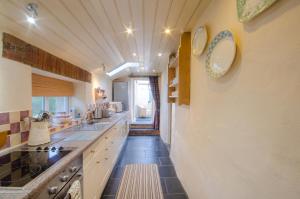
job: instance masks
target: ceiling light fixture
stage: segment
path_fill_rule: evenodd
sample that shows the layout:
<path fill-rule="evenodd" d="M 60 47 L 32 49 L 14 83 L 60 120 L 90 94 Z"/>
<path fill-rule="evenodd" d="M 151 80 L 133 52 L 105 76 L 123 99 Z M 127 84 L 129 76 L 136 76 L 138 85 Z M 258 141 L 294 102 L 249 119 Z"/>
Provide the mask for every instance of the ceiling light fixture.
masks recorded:
<path fill-rule="evenodd" d="M 37 9 L 38 7 L 39 6 L 35 3 L 28 3 L 26 7 L 26 10 L 28 14 L 26 17 L 27 17 L 27 21 L 31 24 L 35 24 L 36 23 L 36 19 L 38 15 Z"/>
<path fill-rule="evenodd" d="M 162 53 L 158 53 L 158 56 L 161 57 L 162 55 Z"/>
<path fill-rule="evenodd" d="M 126 32 L 128 35 L 132 35 L 133 33 L 133 32 L 132 28 L 126 28 Z"/>
<path fill-rule="evenodd" d="M 164 33 L 168 35 L 171 34 L 171 30 L 168 28 L 167 27 L 164 31 Z"/>
<path fill-rule="evenodd" d="M 113 76 L 118 73 L 125 69 L 133 67 L 138 67 L 141 65 L 137 62 L 126 62 L 122 64 L 117 67 L 113 70 L 107 73 L 106 74 L 111 77 L 112 76 Z"/>
<path fill-rule="evenodd" d="M 138 55 L 135 53 L 132 54 L 134 57 Z"/>
<path fill-rule="evenodd" d="M 154 69 L 151 71 L 155 73 L 157 71 Z"/>

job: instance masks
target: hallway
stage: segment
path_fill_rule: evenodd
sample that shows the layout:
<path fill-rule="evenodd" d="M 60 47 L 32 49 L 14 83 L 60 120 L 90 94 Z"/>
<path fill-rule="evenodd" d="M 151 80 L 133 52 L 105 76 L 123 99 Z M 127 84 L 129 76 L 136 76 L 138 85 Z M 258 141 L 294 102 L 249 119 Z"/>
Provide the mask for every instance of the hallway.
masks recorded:
<path fill-rule="evenodd" d="M 169 153 L 165 145 L 159 136 L 129 136 L 123 150 L 106 186 L 106 187 L 101 198 L 106 199 L 111 199 L 115 198 L 125 165 L 130 164 L 138 163 L 142 163 L 146 164 L 153 163 L 157 164 L 159 167 L 159 174 L 161 179 L 161 183 L 165 199 L 186 199 L 188 198 L 179 180 L 176 175 L 175 170 L 171 161 L 169 157 Z"/>

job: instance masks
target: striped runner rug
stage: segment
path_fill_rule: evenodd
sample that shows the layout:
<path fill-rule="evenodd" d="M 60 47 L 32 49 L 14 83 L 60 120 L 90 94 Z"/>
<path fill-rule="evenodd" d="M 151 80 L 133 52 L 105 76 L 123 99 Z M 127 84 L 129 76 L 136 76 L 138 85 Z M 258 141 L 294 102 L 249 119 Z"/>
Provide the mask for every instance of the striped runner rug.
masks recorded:
<path fill-rule="evenodd" d="M 116 199 L 163 199 L 163 196 L 158 169 L 158 166 L 155 164 L 129 164 L 131 165 L 126 165 L 116 197 Z"/>

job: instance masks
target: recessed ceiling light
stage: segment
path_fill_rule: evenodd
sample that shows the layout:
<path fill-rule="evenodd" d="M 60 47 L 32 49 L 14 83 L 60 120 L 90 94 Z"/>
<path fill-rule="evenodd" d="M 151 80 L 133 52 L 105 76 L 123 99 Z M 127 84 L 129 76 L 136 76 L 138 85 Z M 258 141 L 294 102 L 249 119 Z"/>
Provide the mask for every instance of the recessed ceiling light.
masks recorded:
<path fill-rule="evenodd" d="M 161 57 L 162 55 L 162 53 L 158 53 L 158 56 Z"/>
<path fill-rule="evenodd" d="M 168 28 L 167 27 L 164 31 L 165 34 L 169 35 L 171 32 L 172 31 Z"/>
<path fill-rule="evenodd" d="M 129 35 L 133 34 L 133 30 L 130 28 L 126 28 L 126 33 Z"/>
<path fill-rule="evenodd" d="M 35 24 L 36 20 L 37 15 L 38 17 L 38 13 L 37 11 L 38 5 L 34 3 L 29 3 L 28 5 L 27 3 L 26 10 L 28 15 L 27 16 L 27 21 L 32 24 Z"/>
<path fill-rule="evenodd" d="M 151 71 L 155 73 L 157 71 L 154 69 Z"/>
<path fill-rule="evenodd" d="M 135 53 L 132 54 L 134 57 L 138 55 Z"/>
<path fill-rule="evenodd" d="M 36 21 L 35 18 L 28 16 L 27 17 L 27 21 L 32 24 L 35 24 Z"/>
<path fill-rule="evenodd" d="M 146 68 L 142 67 L 139 69 L 143 70 Z"/>

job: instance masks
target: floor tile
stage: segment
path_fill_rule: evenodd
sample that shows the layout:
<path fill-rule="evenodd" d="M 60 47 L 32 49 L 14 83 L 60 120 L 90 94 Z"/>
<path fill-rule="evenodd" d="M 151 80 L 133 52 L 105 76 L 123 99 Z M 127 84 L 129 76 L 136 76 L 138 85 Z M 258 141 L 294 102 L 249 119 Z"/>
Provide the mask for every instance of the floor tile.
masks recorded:
<path fill-rule="evenodd" d="M 165 179 L 163 178 L 160 179 L 161 182 L 162 190 L 164 194 L 167 193 L 165 181 Z"/>
<path fill-rule="evenodd" d="M 124 169 L 127 164 L 134 164 L 139 163 L 148 164 L 153 163 L 159 165 L 159 171 L 162 189 L 165 199 L 188 199 L 176 175 L 175 170 L 169 157 L 169 152 L 167 148 L 159 136 L 129 136 L 126 142 L 115 167 L 111 175 L 108 183 L 105 189 L 101 198 L 106 199 L 111 199 L 115 198 L 118 188 Z"/>
<path fill-rule="evenodd" d="M 117 193 L 118 187 L 120 183 L 120 179 L 109 179 L 109 180 L 104 190 L 103 195 L 115 195 Z"/>
<path fill-rule="evenodd" d="M 112 174 L 111 174 L 110 178 L 121 178 L 123 173 L 124 169 L 123 167 L 115 167 L 113 170 Z"/>
<path fill-rule="evenodd" d="M 101 199 L 115 199 L 115 196 L 102 196 Z"/>
<path fill-rule="evenodd" d="M 168 157 L 159 157 L 160 164 L 163 165 L 173 165 L 171 159 Z"/>
<path fill-rule="evenodd" d="M 167 191 L 167 193 L 185 193 L 185 192 L 178 178 L 177 177 L 175 178 L 165 178 L 166 187 Z"/>
<path fill-rule="evenodd" d="M 188 199 L 188 196 L 185 194 L 165 194 L 164 197 L 164 199 Z"/>
<path fill-rule="evenodd" d="M 159 166 L 159 171 L 160 177 L 176 177 L 176 173 L 174 167 L 172 166 Z"/>

